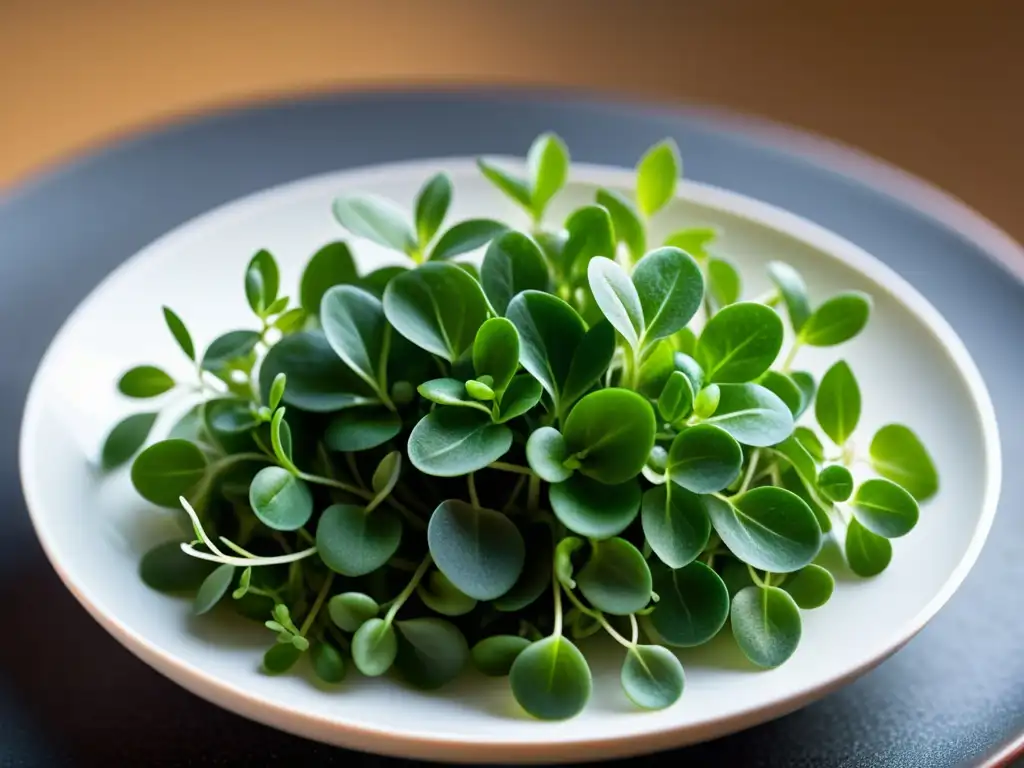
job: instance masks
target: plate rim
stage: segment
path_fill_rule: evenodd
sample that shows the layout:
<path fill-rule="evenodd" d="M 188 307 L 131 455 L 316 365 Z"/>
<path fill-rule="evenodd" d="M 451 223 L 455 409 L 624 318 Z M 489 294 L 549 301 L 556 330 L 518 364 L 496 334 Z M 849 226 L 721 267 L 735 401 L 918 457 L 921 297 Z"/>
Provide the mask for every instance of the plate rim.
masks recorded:
<path fill-rule="evenodd" d="M 959 335 L 924 295 L 886 263 L 845 238 L 808 219 L 760 199 L 713 185 L 683 179 L 675 198 L 699 202 L 784 233 L 819 250 L 865 276 L 917 317 L 953 362 L 972 398 L 971 403 L 981 425 L 985 451 L 986 476 L 981 514 L 965 553 L 934 595 L 912 619 L 899 627 L 881 650 L 875 649 L 851 669 L 768 704 L 747 707 L 719 720 L 604 738 L 585 737 L 554 741 L 504 741 L 492 738 L 411 735 L 370 726 L 348 724 L 262 699 L 174 656 L 124 625 L 85 595 L 59 562 L 39 523 L 42 514 L 27 473 L 34 442 L 30 428 L 38 417 L 40 383 L 64 334 L 106 285 L 168 241 L 174 241 L 230 216 L 245 216 L 250 209 L 294 196 L 301 187 L 311 195 L 334 178 L 357 184 L 360 178 L 413 172 L 422 167 L 442 166 L 456 173 L 475 168 L 475 158 L 464 156 L 435 156 L 334 169 L 273 185 L 219 204 L 165 231 L 114 267 L 74 307 L 51 338 L 30 382 L 19 433 L 19 472 L 30 520 L 50 563 L 66 587 L 107 632 L 147 664 L 177 684 L 225 708 L 273 727 L 321 741 L 394 756 L 478 760 L 470 751 L 488 746 L 525 761 L 557 759 L 574 762 L 599 756 L 625 756 L 715 738 L 779 716 L 814 701 L 877 666 L 911 640 L 953 596 L 979 558 L 997 512 L 1002 483 L 1002 451 L 997 418 L 986 383 Z M 609 164 L 573 162 L 573 181 L 583 184 L 620 186 L 632 180 L 631 169 Z M 488 155 L 499 161 L 521 164 L 524 158 L 510 155 Z M 700 731 L 701 737 L 692 740 L 683 735 Z"/>

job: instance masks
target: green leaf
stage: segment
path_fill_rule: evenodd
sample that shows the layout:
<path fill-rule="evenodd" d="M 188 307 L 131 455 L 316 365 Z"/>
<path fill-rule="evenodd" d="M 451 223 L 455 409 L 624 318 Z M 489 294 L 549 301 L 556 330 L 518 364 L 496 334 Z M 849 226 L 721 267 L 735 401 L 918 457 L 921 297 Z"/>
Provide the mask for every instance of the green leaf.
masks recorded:
<path fill-rule="evenodd" d="M 706 247 L 717 238 L 718 233 L 715 229 L 708 227 L 695 227 L 682 229 L 668 236 L 665 240 L 664 245 L 678 248 L 700 260 L 709 258 Z"/>
<path fill-rule="evenodd" d="M 522 374 L 514 377 L 500 399 L 499 416 L 496 420 L 497 423 L 504 423 L 525 414 L 540 402 L 543 390 L 540 382 L 528 374 Z"/>
<path fill-rule="evenodd" d="M 468 408 L 441 407 L 436 409 L 419 421 L 410 434 L 407 448 L 410 459 L 415 467 L 426 474 L 443 477 L 453 477 L 480 470 L 503 456 L 511 446 L 513 437 L 510 429 L 504 425 L 491 423 L 490 417 Z"/>
<path fill-rule="evenodd" d="M 193 610 L 196 615 L 202 615 L 211 610 L 224 596 L 230 588 L 234 576 L 235 566 L 222 564 L 209 574 L 200 586 L 193 605 Z"/>
<path fill-rule="evenodd" d="M 568 234 L 568 238 L 562 250 L 559 271 L 564 279 L 571 282 L 577 282 L 587 275 L 590 260 L 598 256 L 609 257 L 614 256 L 616 249 L 615 236 L 611 218 L 607 210 L 598 205 L 588 205 L 575 210 L 567 219 L 565 225 Z"/>
<path fill-rule="evenodd" d="M 640 395 L 629 390 L 617 388 L 608 388 L 593 392 L 580 399 L 565 420 L 563 432 L 570 456 L 579 463 L 579 471 L 589 477 L 609 485 L 619 484 L 639 475 L 654 444 L 656 428 L 654 413 L 650 403 Z"/>
<path fill-rule="evenodd" d="M 467 384 L 457 379 L 445 378 L 431 380 L 423 383 L 416 389 L 421 396 L 433 402 L 443 405 L 461 407 L 470 407 L 491 416 L 491 408 L 475 399 L 467 392 Z"/>
<path fill-rule="evenodd" d="M 374 493 L 381 496 L 386 496 L 393 491 L 401 474 L 402 466 L 402 451 L 394 450 L 387 454 L 380 460 L 371 478 L 371 487 Z"/>
<path fill-rule="evenodd" d="M 313 510 L 313 496 L 306 483 L 279 466 L 264 467 L 252 480 L 249 493 L 249 501 L 257 518 L 271 529 L 281 531 L 290 531 L 299 529 L 309 521 Z"/>
<path fill-rule="evenodd" d="M 469 658 L 469 650 L 467 642 L 461 631 L 451 623 L 438 618 L 420 618 L 396 622 L 398 633 L 398 651 L 394 667 L 407 682 L 422 690 L 434 690 L 455 679 L 464 668 Z"/>
<path fill-rule="evenodd" d="M 246 450 L 254 445 L 248 433 L 259 426 L 260 422 L 251 401 L 239 398 L 225 397 L 205 401 L 205 423 L 206 431 L 211 434 L 230 452 Z"/>
<path fill-rule="evenodd" d="M 564 413 L 599 380 L 611 363 L 615 348 L 615 333 L 610 323 L 603 319 L 590 328 L 576 346 L 567 375 L 563 382 L 557 405 L 560 413 Z"/>
<path fill-rule="evenodd" d="M 351 651 L 353 663 L 360 672 L 369 677 L 377 677 L 388 671 L 394 663 L 398 652 L 398 642 L 394 627 L 381 618 L 372 618 L 361 625 L 352 638 Z"/>
<path fill-rule="evenodd" d="M 794 437 L 803 447 L 806 451 L 815 461 L 820 462 L 824 460 L 824 449 L 820 440 L 815 432 L 807 427 L 801 426 L 797 426 L 794 431 Z"/>
<path fill-rule="evenodd" d="M 869 448 L 870 462 L 873 469 L 880 475 L 902 486 L 921 503 L 931 498 L 938 492 L 939 484 L 938 476 L 933 460 L 920 440 L 912 430 L 901 424 L 888 424 L 879 429 L 873 437 Z"/>
<path fill-rule="evenodd" d="M 798 645 L 801 637 L 801 621 L 798 605 L 788 593 L 776 587 L 747 587 L 736 594 L 732 601 L 731 620 L 732 633 L 744 655 L 755 665 L 765 668 L 778 667 L 791 657 Z"/>
<path fill-rule="evenodd" d="M 811 309 L 806 285 L 802 277 L 793 267 L 786 263 L 777 261 L 768 263 L 768 275 L 779 291 L 786 306 L 791 325 L 795 333 L 799 333 L 811 315 Z"/>
<path fill-rule="evenodd" d="M 418 596 L 427 607 L 438 614 L 449 616 L 459 616 L 470 612 L 478 605 L 477 600 L 461 592 L 441 571 L 433 570 L 426 581 L 419 584 L 416 591 Z"/>
<path fill-rule="evenodd" d="M 566 720 L 580 713 L 585 707 L 591 695 L 592 687 L 592 677 L 584 656 L 572 642 L 563 636 L 555 635 L 534 642 L 520 652 L 509 670 L 509 683 L 515 699 L 524 710 L 534 717 L 543 720 Z"/>
<path fill-rule="evenodd" d="M 596 196 L 596 203 L 607 210 L 612 220 L 614 233 L 618 242 L 625 243 L 634 262 L 642 258 L 646 250 L 646 241 L 644 224 L 634 206 L 627 198 L 617 191 L 606 189 L 599 189 Z"/>
<path fill-rule="evenodd" d="M 809 481 L 804 479 L 794 468 L 790 467 L 782 471 L 780 477 L 781 487 L 794 493 L 804 501 L 811 509 L 814 514 L 823 533 L 831 532 L 832 524 L 829 512 L 831 505 L 827 502 L 822 503 L 812 493 L 814 489 L 813 480 Z"/>
<path fill-rule="evenodd" d="M 519 367 L 519 337 L 515 326 L 508 320 L 502 317 L 494 317 L 484 322 L 477 332 L 473 346 L 473 364 L 477 376 L 490 376 L 493 380 L 490 386 L 496 394 L 501 396 Z"/>
<path fill-rule="evenodd" d="M 574 566 L 572 560 L 572 555 L 584 546 L 584 542 L 577 537 L 571 536 L 562 539 L 555 548 L 554 559 L 554 569 L 556 578 L 568 589 L 575 589 L 576 584 L 573 578 Z"/>
<path fill-rule="evenodd" d="M 720 384 L 720 398 L 713 415 L 704 422 L 708 424 L 713 424 L 726 431 L 742 444 L 757 447 L 771 446 L 784 440 L 792 434 L 794 427 L 792 414 L 786 405 L 779 397 L 763 386 L 749 384 Z"/>
<path fill-rule="evenodd" d="M 380 608 L 377 602 L 371 597 L 362 593 L 348 592 L 335 595 L 327 602 L 328 613 L 331 620 L 337 627 L 347 632 L 355 632 L 367 621 L 378 616 Z"/>
<path fill-rule="evenodd" d="M 468 395 L 475 400 L 489 402 L 496 400 L 496 395 L 493 389 L 483 382 L 476 380 L 470 380 L 465 382 L 465 389 Z"/>
<path fill-rule="evenodd" d="M 626 615 L 637 612 L 646 607 L 651 598 L 652 578 L 647 563 L 638 549 L 626 540 L 619 538 L 612 538 L 599 542 L 593 541 L 590 558 L 576 576 L 576 582 L 581 592 L 592 605 L 599 610 L 612 615 Z"/>
<path fill-rule="evenodd" d="M 596 256 L 588 262 L 588 279 L 591 290 L 598 305 L 604 315 L 634 351 L 638 351 L 640 340 L 644 335 L 645 328 L 644 313 L 637 291 L 624 269 L 615 262 L 603 256 Z"/>
<path fill-rule="evenodd" d="M 700 307 L 704 292 L 704 281 L 699 267 L 692 257 L 680 249 L 669 247 L 662 247 L 650 252 L 639 261 L 633 271 L 632 280 L 638 294 L 646 324 L 645 342 L 670 337 L 684 328 Z"/>
<path fill-rule="evenodd" d="M 641 505 L 641 490 L 636 478 L 614 485 L 608 485 L 581 475 L 575 475 L 562 482 L 552 484 L 549 489 L 549 498 L 552 509 L 559 521 L 574 533 L 594 539 L 605 539 L 618 535 L 628 527 L 636 517 Z"/>
<path fill-rule="evenodd" d="M 723 556 L 724 563 L 721 567 L 721 577 L 729 592 L 730 598 L 746 587 L 755 586 L 747 565 L 734 557 L 727 556 Z M 726 617 L 728 614 L 728 607 L 726 610 Z"/>
<path fill-rule="evenodd" d="M 717 410 L 721 397 L 721 390 L 718 384 L 709 384 L 701 389 L 694 398 L 693 412 L 699 419 L 706 419 L 711 417 Z"/>
<path fill-rule="evenodd" d="M 277 643 L 266 652 L 263 659 L 263 668 L 266 673 L 275 675 L 282 674 L 292 668 L 302 655 L 302 651 L 290 642 L 286 643 Z"/>
<path fill-rule="evenodd" d="M 119 421 L 108 434 L 104 442 L 101 452 L 101 466 L 106 470 L 111 470 L 127 462 L 144 444 L 157 418 L 158 414 L 154 412 L 132 414 Z"/>
<path fill-rule="evenodd" d="M 678 658 L 666 648 L 655 645 L 638 645 L 627 650 L 626 656 L 621 672 L 621 684 L 628 698 L 639 707 L 650 710 L 658 710 L 666 708 L 678 701 L 683 692 L 685 681 L 684 670 Z"/>
<path fill-rule="evenodd" d="M 531 207 L 535 220 L 540 220 L 548 203 L 563 187 L 567 179 L 570 161 L 569 152 L 563 140 L 554 133 L 547 132 L 537 137 L 530 149 L 527 158 L 531 187 Z"/>
<path fill-rule="evenodd" d="M 277 409 L 281 402 L 285 391 L 287 379 L 286 374 L 282 373 L 278 373 L 275 377 L 271 386 L 268 398 L 267 405 L 271 410 Z"/>
<path fill-rule="evenodd" d="M 498 315 L 504 315 L 513 297 L 525 290 L 545 291 L 549 286 L 549 272 L 544 256 L 536 242 L 525 234 L 511 230 L 502 233 L 492 240 L 485 253 L 481 266 L 481 284 L 488 299 Z"/>
<path fill-rule="evenodd" d="M 165 322 L 176 342 L 189 359 L 195 360 L 195 348 L 190 334 L 180 317 L 169 308 L 164 305 L 163 310 Z"/>
<path fill-rule="evenodd" d="M 730 486 L 740 474 L 743 458 L 741 446 L 725 429 L 706 423 L 686 428 L 675 437 L 670 447 L 667 465 L 667 473 L 674 483 L 694 493 L 704 494 L 720 491 Z"/>
<path fill-rule="evenodd" d="M 891 561 L 892 555 L 892 545 L 888 538 L 875 534 L 862 525 L 857 519 L 852 519 L 848 525 L 845 540 L 845 554 L 849 565 L 852 571 L 859 576 L 869 578 L 878 575 L 886 569 Z"/>
<path fill-rule="evenodd" d="M 387 319 L 396 330 L 414 344 L 451 362 L 455 361 L 472 345 L 478 330 L 488 316 L 487 301 L 478 282 L 456 265 L 445 263 L 427 263 L 393 278 L 385 290 L 383 308 Z"/>
<path fill-rule="evenodd" d="M 314 672 L 319 680 L 328 684 L 339 684 L 344 680 L 346 672 L 345 662 L 341 652 L 330 643 L 323 641 L 313 643 L 310 656 Z"/>
<path fill-rule="evenodd" d="M 812 511 L 807 504 L 792 492 L 779 488 L 767 486 L 756 488 L 729 500 L 710 495 L 704 497 L 705 504 L 715 530 L 725 544 L 737 558 L 758 569 L 778 573 L 793 572 L 809 564 L 818 554 L 822 539 L 821 530 Z"/>
<path fill-rule="evenodd" d="M 280 315 L 273 323 L 272 326 L 280 331 L 284 336 L 300 330 L 306 321 L 308 312 L 300 307 L 296 307 L 289 310 Z"/>
<path fill-rule="evenodd" d="M 803 371 L 793 371 L 789 375 L 800 391 L 802 396 L 800 410 L 795 414 L 795 418 L 799 418 L 812 404 L 815 398 L 816 392 L 816 385 L 814 377 L 810 373 Z"/>
<path fill-rule="evenodd" d="M 707 290 L 715 306 L 721 308 L 739 301 L 742 290 L 742 279 L 735 265 L 725 259 L 718 257 L 710 257 L 707 262 L 708 280 Z"/>
<path fill-rule="evenodd" d="M 701 332 L 693 355 L 705 372 L 708 381 L 720 383 L 736 383 L 752 381 L 767 371 L 778 355 L 783 341 L 784 330 L 781 319 L 773 310 L 762 304 L 751 302 L 740 302 L 726 307 L 714 315 Z"/>
<path fill-rule="evenodd" d="M 810 564 L 786 579 L 781 588 L 791 595 L 796 603 L 801 609 L 810 610 L 823 606 L 830 598 L 834 590 L 835 582 L 833 576 L 827 569 L 815 564 Z"/>
<path fill-rule="evenodd" d="M 292 440 L 290 426 L 284 420 L 285 408 L 279 408 L 273 415 L 270 426 L 270 433 L 273 452 L 280 463 L 285 467 L 294 471 L 294 465 L 291 465 L 292 451 Z"/>
<path fill-rule="evenodd" d="M 508 229 L 507 225 L 498 221 L 487 219 L 471 219 L 457 223 L 446 231 L 437 241 L 430 255 L 429 260 L 434 261 L 443 261 L 474 250 L 488 244 L 493 239 Z"/>
<path fill-rule="evenodd" d="M 834 443 L 840 446 L 844 445 L 857 428 L 861 410 L 861 397 L 858 384 L 848 364 L 842 360 L 835 363 L 825 374 L 818 389 L 815 404 L 815 415 L 819 425 Z"/>
<path fill-rule="evenodd" d="M 446 500 L 436 508 L 430 519 L 427 535 L 430 552 L 437 567 L 460 591 L 478 600 L 492 600 L 508 592 L 516 582 L 522 572 L 525 559 L 525 544 L 519 531 L 506 515 L 493 510 L 477 508 L 461 500 Z"/>
<path fill-rule="evenodd" d="M 124 373 L 118 383 L 118 388 L 121 393 L 129 397 L 138 398 L 149 398 L 159 396 L 174 388 L 175 380 L 163 370 L 155 366 L 149 365 L 141 365 L 133 368 Z"/>
<path fill-rule="evenodd" d="M 169 439 L 150 445 L 136 457 L 131 468 L 131 480 L 135 489 L 145 500 L 163 507 L 176 508 L 180 506 L 179 497 L 188 497 L 205 476 L 207 469 L 207 458 L 193 443 L 179 439 Z"/>
<path fill-rule="evenodd" d="M 286 336 L 270 348 L 260 365 L 259 375 L 262 398 L 265 403 L 277 374 L 285 373 L 288 384 L 282 402 L 301 410 L 313 412 L 331 412 L 351 407 L 379 403 L 377 395 L 369 386 L 351 371 L 333 350 L 321 331 L 305 331 Z"/>
<path fill-rule="evenodd" d="M 711 531 L 711 524 L 701 497 L 672 482 L 667 482 L 644 491 L 642 500 L 641 519 L 644 536 L 653 551 L 662 562 L 674 569 L 682 568 L 696 559 L 708 543 Z"/>
<path fill-rule="evenodd" d="M 851 339 L 861 332 L 868 322 L 872 305 L 871 297 L 860 291 L 851 291 L 838 294 L 825 301 L 813 313 L 800 330 L 798 338 L 801 343 L 821 347 L 838 345 Z"/>
<path fill-rule="evenodd" d="M 380 268 L 371 272 L 362 278 L 357 280 L 355 284 L 362 289 L 370 293 L 380 299 L 383 299 L 384 293 L 389 282 L 395 277 L 408 271 L 407 267 L 399 265 L 393 265 Z"/>
<path fill-rule="evenodd" d="M 659 640 L 669 645 L 680 647 L 700 646 L 715 637 L 725 624 L 729 613 L 729 594 L 721 576 L 701 561 L 693 561 L 682 568 L 674 570 L 664 567 L 656 567 L 653 572 L 653 588 L 660 598 L 645 623 L 653 629 Z"/>
<path fill-rule="evenodd" d="M 316 527 L 316 544 L 319 556 L 330 569 L 345 576 L 356 577 L 368 574 L 383 566 L 396 553 L 402 537 L 402 527 L 400 519 L 389 509 L 376 509 L 368 514 L 362 507 L 351 504 L 334 504 L 324 510 Z"/>
<path fill-rule="evenodd" d="M 225 376 L 233 367 L 247 372 L 251 369 L 255 357 L 254 352 L 256 346 L 261 340 L 261 336 L 257 331 L 239 330 L 228 332 L 217 337 L 207 348 L 203 355 L 201 365 L 202 369 L 219 376 Z"/>
<path fill-rule="evenodd" d="M 478 642 L 471 650 L 471 658 L 475 667 L 485 675 L 493 677 L 503 677 L 509 675 L 512 665 L 521 652 L 530 645 L 530 641 L 525 638 L 513 635 L 494 635 Z"/>
<path fill-rule="evenodd" d="M 278 266 L 272 254 L 265 250 L 260 250 L 251 259 L 245 273 L 245 292 L 250 307 L 256 315 L 262 317 L 276 300 L 278 295 L 280 279 Z"/>
<path fill-rule="evenodd" d="M 324 436 L 324 442 L 328 448 L 334 451 L 349 452 L 369 450 L 384 444 L 398 435 L 403 427 L 399 414 L 382 407 L 350 409 L 342 411 L 332 418 L 328 424 Z"/>
<path fill-rule="evenodd" d="M 142 581 L 152 589 L 166 594 L 194 593 L 217 567 L 215 563 L 193 557 L 184 553 L 179 541 L 169 541 L 158 545 L 145 553 L 139 564 L 139 574 Z"/>
<path fill-rule="evenodd" d="M 673 139 L 665 139 L 647 150 L 636 166 L 637 184 L 636 192 L 638 207 L 644 216 L 650 216 L 662 208 L 674 196 L 678 179 L 681 172 L 681 160 L 678 147 Z"/>
<path fill-rule="evenodd" d="M 532 197 L 529 183 L 489 161 L 481 158 L 477 160 L 478 168 L 485 177 L 507 196 L 525 209 L 530 210 L 532 202 Z"/>
<path fill-rule="evenodd" d="M 543 480 L 549 483 L 560 483 L 568 479 L 574 471 L 564 465 L 568 457 L 568 450 L 563 436 L 555 429 L 551 427 L 541 427 L 533 432 L 527 440 L 526 449 L 526 457 L 531 469 Z"/>
<path fill-rule="evenodd" d="M 548 588 L 551 583 L 553 552 L 552 532 L 546 523 L 534 523 L 524 527 L 523 532 L 526 550 L 530 555 L 516 584 L 507 592 L 492 603 L 495 609 L 505 612 L 516 612 L 534 603 Z"/>
<path fill-rule="evenodd" d="M 320 318 L 325 337 L 333 350 L 357 375 L 379 394 L 386 389 L 386 374 L 387 358 L 390 345 L 390 331 L 382 303 L 377 298 L 354 286 L 343 285 L 330 288 L 324 295 L 321 306 Z"/>
<path fill-rule="evenodd" d="M 859 523 L 873 533 L 890 539 L 904 536 L 914 528 L 919 518 L 919 510 L 918 503 L 910 493 L 894 482 L 880 478 L 871 478 L 860 484 L 849 503 Z"/>
<path fill-rule="evenodd" d="M 679 371 L 673 371 L 670 375 L 659 396 L 657 404 L 659 414 L 666 423 L 673 424 L 681 421 L 690 413 L 693 399 L 693 389 L 690 381 L 685 374 Z"/>
<path fill-rule="evenodd" d="M 332 207 L 335 219 L 353 235 L 367 239 L 380 245 L 407 254 L 415 252 L 417 245 L 417 239 L 402 210 L 389 200 L 375 195 L 360 194 L 337 197 Z"/>
<path fill-rule="evenodd" d="M 775 394 L 786 404 L 795 419 L 802 413 L 804 406 L 804 396 L 800 388 L 792 378 L 786 374 L 769 369 L 758 381 L 759 384 Z"/>
<path fill-rule="evenodd" d="M 326 244 L 316 251 L 304 267 L 300 280 L 299 296 L 302 309 L 307 313 L 317 315 L 320 310 L 323 296 L 333 285 L 354 284 L 359 280 L 357 269 L 351 251 L 345 242 L 337 241 Z"/>
<path fill-rule="evenodd" d="M 443 222 L 450 205 L 452 197 L 452 183 L 450 178 L 445 172 L 439 172 L 431 177 L 422 187 L 417 197 L 415 207 L 415 220 L 418 243 L 422 250 L 433 238 Z"/>
<path fill-rule="evenodd" d="M 823 469 L 817 478 L 817 487 L 821 494 L 828 500 L 835 502 L 845 502 L 853 492 L 854 479 L 848 468 L 841 465 L 831 465 Z"/>

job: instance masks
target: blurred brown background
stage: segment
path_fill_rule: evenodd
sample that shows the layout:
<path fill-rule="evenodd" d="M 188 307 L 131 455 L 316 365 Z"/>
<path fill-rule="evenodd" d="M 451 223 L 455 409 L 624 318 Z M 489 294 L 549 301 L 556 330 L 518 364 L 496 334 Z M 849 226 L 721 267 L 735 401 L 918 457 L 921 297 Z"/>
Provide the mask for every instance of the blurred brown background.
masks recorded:
<path fill-rule="evenodd" d="M 942 186 L 1024 241 L 1024 0 L 858 0 L 676 0 L 670 3 L 597 0 L 411 0 L 384 2 L 345 0 L 180 0 L 170 3 L 141 0 L 0 0 L 0 189 L 85 148 L 186 112 L 306 90 L 417 84 L 507 83 L 568 85 L 672 103 L 691 102 L 726 107 L 798 126 L 861 148 Z"/>

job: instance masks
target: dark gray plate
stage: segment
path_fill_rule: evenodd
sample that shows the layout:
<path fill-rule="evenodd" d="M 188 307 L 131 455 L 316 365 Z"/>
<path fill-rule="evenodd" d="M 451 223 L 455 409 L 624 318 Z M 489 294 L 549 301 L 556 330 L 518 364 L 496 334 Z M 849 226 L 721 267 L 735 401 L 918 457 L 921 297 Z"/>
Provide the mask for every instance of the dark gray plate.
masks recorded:
<path fill-rule="evenodd" d="M 655 140 L 671 134 L 683 149 L 686 177 L 746 193 L 802 215 L 857 243 L 909 279 L 956 328 L 985 376 L 1000 420 L 1007 480 L 994 529 L 977 566 L 953 600 L 910 645 L 861 680 L 798 713 L 736 735 L 667 755 L 692 765 L 765 766 L 940 766 L 984 763 L 1024 734 L 1024 618 L 1021 590 L 1024 579 L 1024 492 L 1013 482 L 1024 463 L 1019 376 L 1024 374 L 1024 286 L 1012 270 L 1024 271 L 1024 252 L 966 209 L 910 179 L 802 137 L 700 114 L 582 100 L 562 94 L 416 92 L 327 97 L 217 114 L 126 141 L 40 177 L 0 199 L 0 406 L 6 427 L 0 436 L 0 498 L 6 526 L 0 540 L 0 762 L 9 765 L 306 765 L 401 764 L 324 747 L 248 722 L 186 693 L 138 661 L 92 621 L 60 583 L 36 542 L 23 505 L 16 465 L 18 427 L 29 380 L 49 340 L 69 313 L 110 270 L 152 240 L 207 209 L 260 189 L 325 171 L 417 157 L 493 153 L 522 154 L 535 134 L 550 128 L 563 136 L 579 161 L 629 166 Z"/>

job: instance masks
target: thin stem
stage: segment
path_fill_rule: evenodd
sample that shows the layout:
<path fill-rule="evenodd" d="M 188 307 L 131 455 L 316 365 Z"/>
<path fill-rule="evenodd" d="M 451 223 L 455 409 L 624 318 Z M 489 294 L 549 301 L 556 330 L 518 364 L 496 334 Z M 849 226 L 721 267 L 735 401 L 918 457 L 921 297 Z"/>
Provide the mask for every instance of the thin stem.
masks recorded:
<path fill-rule="evenodd" d="M 487 468 L 520 474 L 528 476 L 533 474 L 531 469 L 528 467 L 497 461 L 488 465 Z"/>
<path fill-rule="evenodd" d="M 759 576 L 754 568 L 748 564 L 747 567 L 750 575 L 755 584 L 760 587 L 768 586 L 763 579 Z"/>
<path fill-rule="evenodd" d="M 513 507 L 518 496 L 521 492 L 523 487 L 526 483 L 527 479 L 527 475 L 520 475 L 517 479 L 514 485 L 511 493 L 508 499 L 502 508 L 502 513 L 508 513 Z"/>
<path fill-rule="evenodd" d="M 209 465 L 208 471 L 212 473 L 218 472 L 234 464 L 245 461 L 267 461 L 269 457 L 253 452 L 230 455 L 216 461 Z"/>
<path fill-rule="evenodd" d="M 227 547 L 240 556 L 252 559 L 257 559 L 260 557 L 248 551 L 223 536 L 218 536 L 219 540 Z"/>
<path fill-rule="evenodd" d="M 263 441 L 255 429 L 250 431 L 256 445 L 266 454 L 266 457 L 271 459 L 276 463 L 277 459 L 272 450 Z"/>
<path fill-rule="evenodd" d="M 554 625 L 552 635 L 557 637 L 562 635 L 563 628 L 563 612 L 561 598 L 562 585 L 558 578 L 554 568 L 554 559 L 552 563 L 553 599 L 554 605 Z"/>
<path fill-rule="evenodd" d="M 386 562 L 390 566 L 399 570 L 403 570 L 411 573 L 416 571 L 418 565 L 414 562 L 398 557 L 393 557 Z"/>
<path fill-rule="evenodd" d="M 321 609 L 329 591 L 334 579 L 334 573 L 330 571 L 317 595 L 314 602 L 299 631 L 299 635 L 306 636 L 314 621 Z"/>
<path fill-rule="evenodd" d="M 468 492 L 471 504 L 474 508 L 479 509 L 480 505 L 479 499 L 475 483 L 475 476 L 472 472 L 467 475 L 467 480 Z"/>
<path fill-rule="evenodd" d="M 760 450 L 759 448 L 752 451 L 750 462 L 746 473 L 737 494 L 741 494 L 747 491 L 753 479 L 760 457 Z"/>
<path fill-rule="evenodd" d="M 181 548 L 184 553 L 196 558 L 213 562 L 243 567 L 256 566 L 265 566 L 292 563 L 314 555 L 317 551 L 316 547 L 312 547 L 306 550 L 302 550 L 291 554 L 271 557 L 251 558 L 232 557 L 221 554 L 220 556 L 197 551 L 190 544 L 182 543 Z"/>
<path fill-rule="evenodd" d="M 580 612 L 593 618 L 596 620 L 598 617 L 598 612 L 584 605 L 568 586 L 563 583 L 560 585 L 565 591 L 566 595 L 574 605 Z"/>
<path fill-rule="evenodd" d="M 630 619 L 632 635 L 631 643 L 635 646 L 637 644 L 639 637 L 639 628 L 637 620 L 635 614 L 630 614 Z"/>
<path fill-rule="evenodd" d="M 802 345 L 800 341 L 795 341 L 783 363 L 782 372 L 788 373 L 795 360 L 796 356 Z"/>
<path fill-rule="evenodd" d="M 595 618 L 601 625 L 615 640 L 628 649 L 632 649 L 635 645 L 635 642 L 630 642 L 613 628 L 601 613 L 597 613 Z"/>
<path fill-rule="evenodd" d="M 368 501 L 372 500 L 373 494 L 365 490 L 344 482 L 307 473 L 299 471 L 296 476 L 304 481 L 336 488 L 347 492 Z"/>
<path fill-rule="evenodd" d="M 349 452 L 344 453 L 346 463 L 353 478 L 360 488 L 366 488 L 366 485 L 361 476 L 353 453 Z"/>
<path fill-rule="evenodd" d="M 428 569 L 432 561 L 432 556 L 428 553 L 412 576 L 408 584 L 394 600 L 384 620 L 386 626 L 390 626 L 402 605 L 406 602 L 413 593 Z"/>
<path fill-rule="evenodd" d="M 539 508 L 539 504 L 541 485 L 541 480 L 539 476 L 531 474 L 529 481 L 527 507 L 529 512 L 536 512 Z"/>

